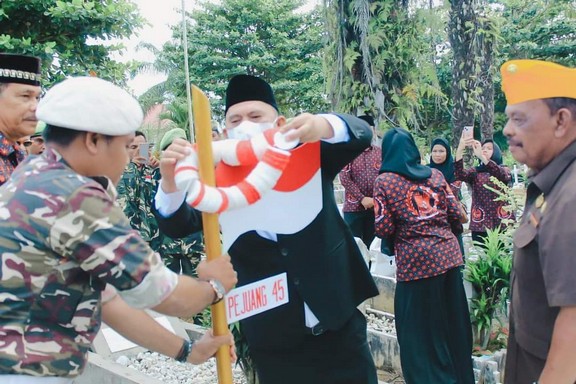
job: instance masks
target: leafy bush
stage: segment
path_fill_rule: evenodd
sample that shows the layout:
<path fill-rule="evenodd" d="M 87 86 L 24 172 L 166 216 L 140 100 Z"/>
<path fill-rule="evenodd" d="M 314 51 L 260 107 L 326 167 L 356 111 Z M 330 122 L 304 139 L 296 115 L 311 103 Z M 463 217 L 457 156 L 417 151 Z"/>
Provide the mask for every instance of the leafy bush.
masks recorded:
<path fill-rule="evenodd" d="M 485 187 L 498 195 L 495 201 L 508 201 L 507 209 L 515 213 L 517 219 L 503 220 L 502 227 L 487 231 L 487 235 L 483 242 L 475 242 L 474 253 L 475 257 L 471 257 L 467 263 L 464 278 L 471 283 L 474 291 L 474 296 L 471 301 L 471 320 L 473 327 L 475 344 L 481 349 L 487 349 L 490 342 L 492 346 L 501 345 L 506 337 L 505 325 L 501 324 L 497 332 L 497 338 L 493 336 L 492 329 L 496 318 L 499 311 L 506 313 L 508 296 L 510 288 L 510 274 L 512 269 L 513 247 L 512 236 L 519 222 L 519 218 L 522 214 L 524 199 L 523 194 L 501 182 L 492 176 L 491 181 L 496 185 L 496 189 L 486 185 Z M 498 342 L 494 343 L 495 338 Z"/>
<path fill-rule="evenodd" d="M 471 283 L 475 294 L 471 301 L 471 319 L 474 331 L 475 343 L 480 345 L 483 350 L 487 347 L 493 324 L 493 320 L 498 309 L 504 309 L 508 295 L 510 284 L 509 278 L 512 266 L 511 239 L 510 230 L 497 228 L 493 230 L 488 230 L 487 235 L 483 243 L 476 243 L 477 258 L 472 258 L 467 262 L 464 278 Z"/>

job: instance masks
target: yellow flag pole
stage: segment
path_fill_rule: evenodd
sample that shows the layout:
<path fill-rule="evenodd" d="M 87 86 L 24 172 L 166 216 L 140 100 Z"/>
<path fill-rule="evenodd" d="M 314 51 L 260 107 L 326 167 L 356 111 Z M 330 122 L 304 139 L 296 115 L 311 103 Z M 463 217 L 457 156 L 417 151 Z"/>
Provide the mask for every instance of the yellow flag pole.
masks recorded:
<path fill-rule="evenodd" d="M 213 159 L 211 126 L 210 105 L 207 97 L 197 86 L 192 86 L 192 98 L 194 114 L 194 123 L 196 134 L 196 138 L 198 149 L 199 171 L 200 177 L 203 183 L 208 186 L 215 186 L 215 177 Z M 208 260 L 218 257 L 222 252 L 221 247 L 218 214 L 202 212 L 203 219 L 204 241 Z M 219 384 L 233 384 L 230 354 L 228 346 L 222 346 L 216 353 L 218 380 Z M 224 300 L 212 306 L 212 324 L 215 335 L 226 335 L 229 331 L 226 316 Z"/>

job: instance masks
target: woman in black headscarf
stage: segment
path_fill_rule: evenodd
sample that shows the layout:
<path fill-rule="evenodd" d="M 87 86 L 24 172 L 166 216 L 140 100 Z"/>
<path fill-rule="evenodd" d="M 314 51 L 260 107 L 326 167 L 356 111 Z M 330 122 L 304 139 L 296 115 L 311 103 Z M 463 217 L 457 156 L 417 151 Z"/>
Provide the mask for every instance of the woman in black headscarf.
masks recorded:
<path fill-rule="evenodd" d="M 461 233 L 462 229 L 457 201 L 441 172 L 421 164 L 420 154 L 412 136 L 405 129 L 393 128 L 385 134 L 382 144 L 382 163 L 374 191 L 376 235 L 383 239 L 390 239 L 396 256 L 397 278 L 394 307 L 396 329 L 404 378 L 407 384 L 436 383 L 447 383 L 470 384 L 474 383 L 471 355 L 472 335 L 468 308 L 460 270 L 462 257 L 454 232 Z"/>
<path fill-rule="evenodd" d="M 485 186 L 498 190 L 498 186 L 489 179 L 493 177 L 507 185 L 511 180 L 511 174 L 510 169 L 502 165 L 502 155 L 499 146 L 489 138 L 481 143 L 471 138 L 462 137 L 456 152 L 455 173 L 456 179 L 466 182 L 470 185 L 472 194 L 471 217 L 469 228 L 472 233 L 472 240 L 482 243 L 489 229 L 494 229 L 501 226 L 504 219 L 514 219 L 513 213 L 505 208 L 509 202 L 496 200 L 499 196 Z M 471 169 L 464 169 L 463 159 L 463 151 L 466 146 L 473 148 L 475 156 L 479 159 L 480 165 Z"/>
<path fill-rule="evenodd" d="M 447 182 L 452 186 L 453 183 L 457 182 L 454 173 L 454 163 L 450 146 L 447 140 L 443 138 L 437 138 L 432 141 L 431 148 L 431 153 L 429 167 L 436 169 L 442 172 L 443 175 Z M 456 194 L 458 191 L 452 191 Z M 459 183 L 458 186 L 462 183 Z"/>
<path fill-rule="evenodd" d="M 460 203 L 461 222 L 464 223 L 468 222 L 467 210 L 462 202 L 461 187 L 462 182 L 455 179 L 454 162 L 452 155 L 450 146 L 447 140 L 443 138 L 437 138 L 432 141 L 431 148 L 430 162 L 428 166 L 441 171 L 444 177 L 450 186 L 454 195 Z M 456 234 L 463 257 L 464 257 L 464 246 L 461 234 Z"/>

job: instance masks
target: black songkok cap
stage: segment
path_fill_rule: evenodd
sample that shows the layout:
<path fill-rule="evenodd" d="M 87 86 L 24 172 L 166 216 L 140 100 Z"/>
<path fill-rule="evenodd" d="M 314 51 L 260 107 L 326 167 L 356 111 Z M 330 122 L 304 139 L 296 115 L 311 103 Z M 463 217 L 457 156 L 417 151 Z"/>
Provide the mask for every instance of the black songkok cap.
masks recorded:
<path fill-rule="evenodd" d="M 235 75 L 229 82 L 226 92 L 226 113 L 230 107 L 236 104 L 247 101 L 261 101 L 272 106 L 278 111 L 278 109 L 272 89 L 268 83 L 262 79 L 251 75 Z"/>
<path fill-rule="evenodd" d="M 15 83 L 26 84 L 36 86 L 40 86 L 41 75 L 40 68 L 40 58 L 29 56 L 0 53 L 0 83 Z"/>
<path fill-rule="evenodd" d="M 371 127 L 373 127 L 375 126 L 373 117 L 368 115 L 361 115 L 363 116 L 358 116 L 358 118 L 363 120 L 368 123 Z"/>

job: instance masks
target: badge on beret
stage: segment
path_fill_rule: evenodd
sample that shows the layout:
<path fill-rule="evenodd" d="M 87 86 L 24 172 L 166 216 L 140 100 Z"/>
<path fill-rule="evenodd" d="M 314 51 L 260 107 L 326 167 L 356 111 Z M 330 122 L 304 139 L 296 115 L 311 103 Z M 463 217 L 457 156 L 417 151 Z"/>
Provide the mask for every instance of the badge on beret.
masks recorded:
<path fill-rule="evenodd" d="M 516 73 L 518 69 L 517 65 L 515 64 L 511 64 L 507 67 L 507 71 L 510 73 Z"/>

